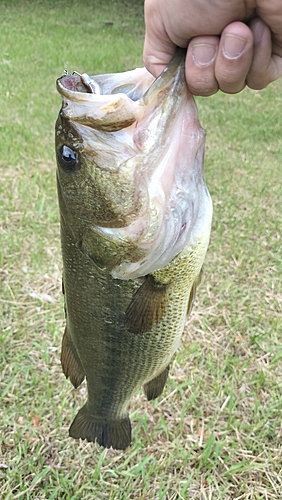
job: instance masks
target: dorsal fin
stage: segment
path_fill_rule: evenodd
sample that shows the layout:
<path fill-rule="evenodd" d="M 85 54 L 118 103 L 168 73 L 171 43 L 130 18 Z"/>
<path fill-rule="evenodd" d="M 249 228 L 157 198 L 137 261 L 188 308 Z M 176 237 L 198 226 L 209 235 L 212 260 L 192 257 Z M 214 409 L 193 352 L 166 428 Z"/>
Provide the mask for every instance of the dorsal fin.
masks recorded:
<path fill-rule="evenodd" d="M 67 330 L 66 326 L 62 341 L 61 362 L 63 372 L 67 379 L 68 377 L 75 388 L 76 388 L 84 381 L 85 375 L 81 362 L 78 356 L 74 346 L 69 336 Z"/>

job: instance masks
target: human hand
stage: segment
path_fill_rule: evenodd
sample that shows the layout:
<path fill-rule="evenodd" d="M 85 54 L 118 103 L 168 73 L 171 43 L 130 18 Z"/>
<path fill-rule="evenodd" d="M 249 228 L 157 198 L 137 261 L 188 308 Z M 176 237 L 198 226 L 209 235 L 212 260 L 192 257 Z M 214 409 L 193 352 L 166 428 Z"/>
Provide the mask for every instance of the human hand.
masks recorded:
<path fill-rule="evenodd" d="M 146 31 L 144 47 L 144 64 L 156 78 L 168 63 L 177 47 L 188 47 L 186 58 L 186 77 L 188 88 L 192 94 L 206 96 L 216 93 L 219 89 L 227 93 L 236 93 L 242 90 L 246 85 L 253 89 L 259 90 L 264 88 L 271 82 L 279 78 L 282 74 L 282 9 L 281 0 L 222 0 L 145 0 L 145 19 Z"/>

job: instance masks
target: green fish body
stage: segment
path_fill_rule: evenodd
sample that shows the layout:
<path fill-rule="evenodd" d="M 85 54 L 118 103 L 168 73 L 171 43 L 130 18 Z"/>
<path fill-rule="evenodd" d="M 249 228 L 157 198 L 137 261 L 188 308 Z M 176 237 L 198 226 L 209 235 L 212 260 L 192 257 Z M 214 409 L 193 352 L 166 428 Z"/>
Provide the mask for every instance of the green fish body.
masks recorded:
<path fill-rule="evenodd" d="M 203 176 L 204 132 L 198 122 L 196 106 L 186 87 L 184 75 L 184 55 L 181 49 L 156 81 L 144 68 L 123 73 L 90 77 L 86 75 L 65 75 L 56 82 L 63 102 L 56 126 L 57 183 L 60 212 L 63 265 L 63 291 L 65 300 L 66 326 L 63 338 L 61 360 L 64 373 L 77 388 L 86 376 L 88 392 L 88 402 L 80 409 L 70 428 L 70 436 L 97 442 L 102 446 L 124 449 L 131 444 L 131 426 L 128 414 L 129 401 L 142 385 L 149 401 L 161 394 L 167 379 L 170 361 L 179 345 L 187 315 L 191 309 L 209 241 L 212 215 L 212 204 Z"/>

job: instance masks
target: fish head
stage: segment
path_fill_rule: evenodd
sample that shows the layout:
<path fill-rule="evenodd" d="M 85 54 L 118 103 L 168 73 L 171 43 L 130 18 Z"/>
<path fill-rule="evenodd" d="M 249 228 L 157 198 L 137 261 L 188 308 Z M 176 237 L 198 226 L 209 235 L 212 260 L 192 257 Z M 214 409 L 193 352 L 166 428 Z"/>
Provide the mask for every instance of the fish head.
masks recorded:
<path fill-rule="evenodd" d="M 63 105 L 56 123 L 56 152 L 58 168 L 57 174 L 60 197 L 65 206 L 65 211 L 72 211 L 72 217 L 79 219 L 81 225 L 90 224 L 105 227 L 120 227 L 126 224 L 127 219 L 138 209 L 138 202 L 135 191 L 134 169 L 126 162 L 135 155 L 127 139 L 122 137 L 123 131 L 135 121 L 135 114 L 130 99 L 125 96 L 98 96 L 79 92 L 80 86 L 76 76 L 70 76 L 61 78 L 59 89 L 63 91 Z M 87 99 L 83 100 L 86 95 Z"/>
<path fill-rule="evenodd" d="M 56 125 L 56 144 L 58 191 L 61 214 L 66 224 L 70 226 L 75 239 L 82 241 L 86 253 L 96 253 L 96 260 L 110 262 L 112 277 L 127 279 L 143 276 L 166 265 L 173 258 L 196 236 L 200 219 L 205 219 L 205 231 L 209 233 L 211 218 L 211 203 L 203 177 L 204 130 L 199 124 L 195 102 L 185 83 L 184 69 L 185 53 L 179 49 L 170 63 L 155 81 L 144 67 L 128 72 L 106 75 L 65 75 L 57 81 L 57 88 L 62 97 L 62 105 Z M 115 254 L 114 260 L 107 261 L 105 254 Z"/>

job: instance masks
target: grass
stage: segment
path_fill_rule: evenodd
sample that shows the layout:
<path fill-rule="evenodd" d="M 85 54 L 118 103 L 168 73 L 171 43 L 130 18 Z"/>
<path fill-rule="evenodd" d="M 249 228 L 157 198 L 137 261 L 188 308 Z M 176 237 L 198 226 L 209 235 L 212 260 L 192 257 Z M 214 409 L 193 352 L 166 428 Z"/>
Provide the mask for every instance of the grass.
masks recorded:
<path fill-rule="evenodd" d="M 245 91 L 236 96 L 218 95 L 211 98 L 197 99 L 201 121 L 207 130 L 206 177 L 214 203 L 214 218 L 211 242 L 205 266 L 205 276 L 163 396 L 153 403 L 147 403 L 141 392 L 133 399 L 130 411 L 134 429 L 132 447 L 124 452 L 102 449 L 97 445 L 73 441 L 68 436 L 68 427 L 78 408 L 85 399 L 85 385 L 76 392 L 62 374 L 59 360 L 64 318 L 61 294 L 61 266 L 58 210 L 56 196 L 53 128 L 61 101 L 55 90 L 55 81 L 66 69 L 92 73 L 122 71 L 142 65 L 143 23 L 143 1 L 29 1 L 1 1 L 0 158 L 1 183 L 0 188 L 1 358 L 1 418 L 0 497 L 7 499 L 79 499 L 230 500 L 280 499 L 282 486 L 281 369 L 282 292 L 281 275 L 282 260 L 281 239 L 281 100 L 282 80 L 261 92 Z M 113 26 L 106 25 L 104 21 L 113 21 Z"/>

